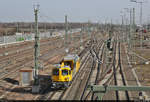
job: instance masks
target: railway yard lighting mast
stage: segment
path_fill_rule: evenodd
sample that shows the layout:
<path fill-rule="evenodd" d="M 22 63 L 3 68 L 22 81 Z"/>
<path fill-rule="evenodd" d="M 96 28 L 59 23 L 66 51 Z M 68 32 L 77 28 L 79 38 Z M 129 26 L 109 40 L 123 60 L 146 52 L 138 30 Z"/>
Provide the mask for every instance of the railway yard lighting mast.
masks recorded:
<path fill-rule="evenodd" d="M 72 36 L 72 27 L 70 22 L 70 28 L 69 26 L 70 30 L 69 28 L 70 32 L 70 41 L 71 43 L 73 39 Z"/>
<path fill-rule="evenodd" d="M 125 41 L 127 41 L 127 37 L 128 25 L 127 27 L 128 23 L 128 18 L 126 16 L 126 12 L 124 12 L 124 16 L 125 24 Z M 125 7 L 124 10 L 128 11 L 127 7 L 126 9 Z"/>
<path fill-rule="evenodd" d="M 109 38 L 111 39 L 113 32 L 113 27 L 112 20 L 111 20 L 109 33 Z"/>
<path fill-rule="evenodd" d="M 69 51 L 69 49 L 67 48 L 68 44 L 67 46 L 68 38 L 68 26 L 67 15 L 65 15 L 65 43 L 66 53 L 70 52 Z"/>
<path fill-rule="evenodd" d="M 142 26 L 143 28 L 142 23 L 142 13 L 143 15 L 142 11 L 142 7 L 144 2 L 140 1 L 141 2 L 137 2 L 136 0 L 129 0 L 132 2 L 139 3 L 141 7 L 140 8 L 140 25 L 141 29 L 140 33 L 141 37 L 140 40 L 141 38 L 141 49 L 142 47 Z"/>
<path fill-rule="evenodd" d="M 128 28 L 127 24 L 128 26 L 127 21 L 128 20 L 126 16 L 126 32 L 127 36 L 126 34 L 127 38 L 127 41 L 130 49 L 130 30 L 128 30 Z M 130 21 L 129 26 L 131 23 L 131 10 L 128 8 L 124 8 L 124 9 L 128 14 L 129 12 Z M 128 33 L 127 35 L 127 31 L 129 31 Z"/>
<path fill-rule="evenodd" d="M 88 34 L 91 39 L 91 35 L 90 32 L 91 34 L 90 22 L 89 20 L 88 23 Z"/>
<path fill-rule="evenodd" d="M 39 84 L 38 75 L 39 61 L 39 56 L 40 52 L 38 51 L 40 51 L 39 47 L 40 47 L 39 37 L 38 24 L 38 14 L 39 10 L 39 6 L 38 4 L 35 8 L 34 6 L 35 20 L 35 44 L 34 48 L 35 46 L 34 58 L 35 62 L 34 60 L 35 64 L 34 71 L 34 85 L 38 85 Z"/>
<path fill-rule="evenodd" d="M 31 22 L 30 29 L 31 34 L 32 32 L 32 24 Z"/>
<path fill-rule="evenodd" d="M 82 39 L 83 35 L 83 25 L 82 25 L 80 33 L 80 49 L 83 49 L 83 37 Z"/>
<path fill-rule="evenodd" d="M 18 34 L 19 30 L 19 22 L 17 22 L 16 27 L 16 31 Z"/>
<path fill-rule="evenodd" d="M 132 49 L 135 50 L 135 40 L 133 38 L 136 38 L 135 27 L 135 8 L 133 8 L 132 13 L 133 14 L 132 17 L 132 34 L 133 32 L 132 39 L 133 40 L 132 43 Z M 135 61 L 135 57 L 133 55 L 132 60 L 135 64 L 136 62 Z"/>
<path fill-rule="evenodd" d="M 132 9 L 130 9 L 130 29 L 129 33 L 130 31 L 129 36 L 129 49 L 131 52 L 132 40 L 131 42 L 132 30 Z"/>
<path fill-rule="evenodd" d="M 122 10 L 120 13 L 121 13 L 120 17 L 121 16 L 122 23 L 121 24 L 122 35 L 123 41 L 125 41 L 124 30 L 124 18 L 122 12 L 123 14 Z"/>

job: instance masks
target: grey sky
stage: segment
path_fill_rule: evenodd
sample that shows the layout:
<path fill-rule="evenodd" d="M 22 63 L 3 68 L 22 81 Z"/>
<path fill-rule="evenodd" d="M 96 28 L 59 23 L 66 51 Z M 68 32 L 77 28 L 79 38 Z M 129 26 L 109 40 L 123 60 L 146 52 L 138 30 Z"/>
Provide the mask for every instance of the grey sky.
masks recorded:
<path fill-rule="evenodd" d="M 115 23 L 116 21 L 121 19 L 120 15 L 120 11 L 124 8 L 135 7 L 136 9 L 136 21 L 140 20 L 139 19 L 139 4 L 133 3 L 128 0 L 0 0 L 0 20 L 1 22 L 26 21 L 26 22 L 30 21 L 34 21 L 33 6 L 34 4 L 39 3 L 40 5 L 40 16 L 39 20 L 41 21 L 56 22 L 63 22 L 64 20 L 64 15 L 67 14 L 68 16 L 69 21 L 77 22 L 78 21 L 82 21 L 84 22 L 89 20 L 97 22 L 96 21 L 104 22 L 105 20 L 110 22 L 110 21 L 112 18 Z M 150 1 L 148 1 L 148 2 L 144 4 L 143 11 L 143 19 L 146 20 L 147 20 L 148 16 L 150 17 Z"/>

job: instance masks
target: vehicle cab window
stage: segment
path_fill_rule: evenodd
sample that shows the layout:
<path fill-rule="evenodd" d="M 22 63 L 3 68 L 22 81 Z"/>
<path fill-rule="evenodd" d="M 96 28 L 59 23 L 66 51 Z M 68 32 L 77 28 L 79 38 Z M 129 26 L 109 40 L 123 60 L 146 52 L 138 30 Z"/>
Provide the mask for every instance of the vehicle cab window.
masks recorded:
<path fill-rule="evenodd" d="M 71 75 L 71 70 L 69 70 L 69 75 Z"/>
<path fill-rule="evenodd" d="M 59 75 L 59 69 L 53 69 L 53 75 Z"/>
<path fill-rule="evenodd" d="M 63 71 L 62 69 L 62 75 L 68 75 L 68 70 L 64 69 Z"/>

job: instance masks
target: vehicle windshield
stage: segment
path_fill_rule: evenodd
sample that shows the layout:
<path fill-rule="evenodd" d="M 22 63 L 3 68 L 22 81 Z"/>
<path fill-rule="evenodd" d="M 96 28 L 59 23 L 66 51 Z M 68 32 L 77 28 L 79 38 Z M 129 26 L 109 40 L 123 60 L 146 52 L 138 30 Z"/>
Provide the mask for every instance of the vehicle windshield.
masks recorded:
<path fill-rule="evenodd" d="M 59 69 L 53 69 L 53 75 L 59 75 Z"/>
<path fill-rule="evenodd" d="M 66 61 L 65 60 L 64 65 L 71 66 L 71 63 L 68 61 Z"/>
<path fill-rule="evenodd" d="M 68 70 L 64 69 L 63 71 L 62 69 L 62 75 L 68 75 Z"/>

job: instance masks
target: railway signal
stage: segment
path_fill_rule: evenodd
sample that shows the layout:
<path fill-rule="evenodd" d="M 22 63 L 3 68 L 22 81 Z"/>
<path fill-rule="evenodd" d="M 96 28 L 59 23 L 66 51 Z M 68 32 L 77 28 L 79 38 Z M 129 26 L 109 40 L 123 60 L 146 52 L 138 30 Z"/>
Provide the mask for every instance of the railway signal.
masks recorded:
<path fill-rule="evenodd" d="M 110 48 L 111 42 L 111 38 L 110 38 L 106 41 L 107 47 L 109 50 L 113 50 Z"/>

